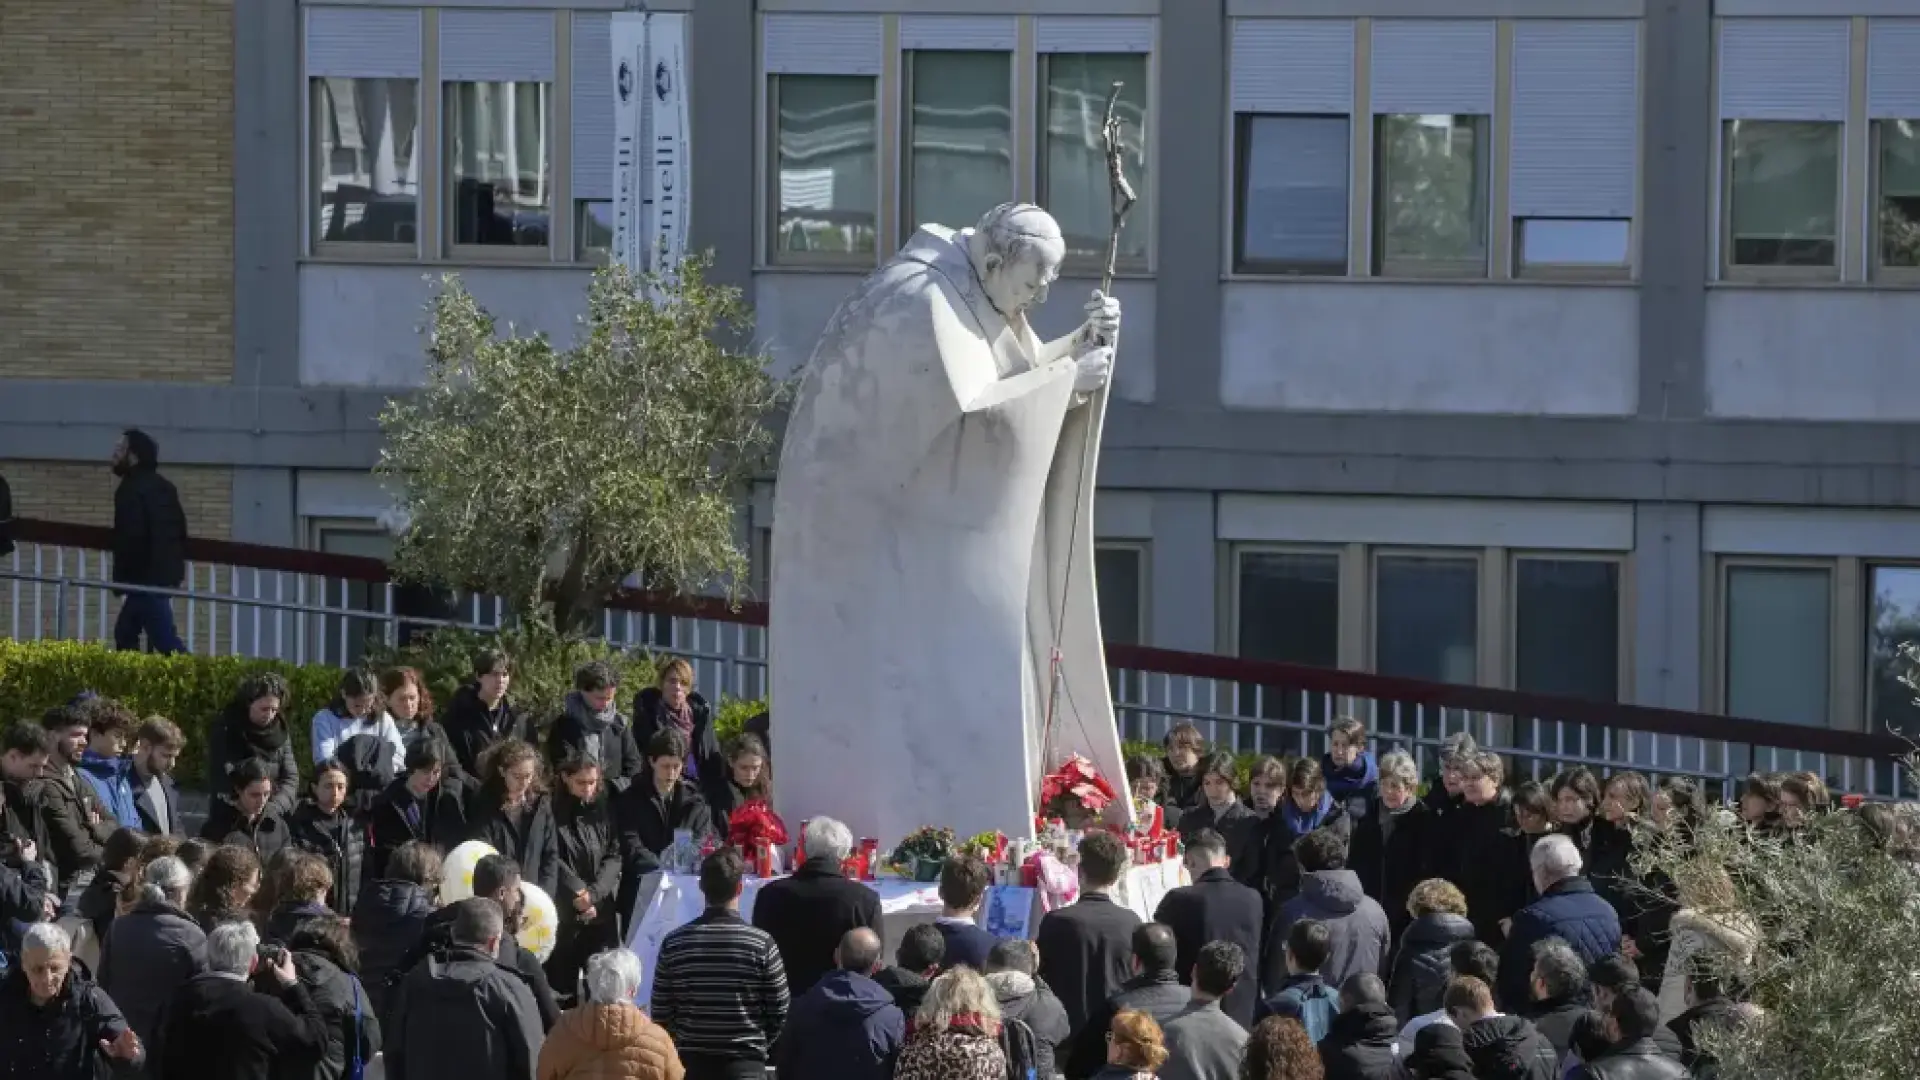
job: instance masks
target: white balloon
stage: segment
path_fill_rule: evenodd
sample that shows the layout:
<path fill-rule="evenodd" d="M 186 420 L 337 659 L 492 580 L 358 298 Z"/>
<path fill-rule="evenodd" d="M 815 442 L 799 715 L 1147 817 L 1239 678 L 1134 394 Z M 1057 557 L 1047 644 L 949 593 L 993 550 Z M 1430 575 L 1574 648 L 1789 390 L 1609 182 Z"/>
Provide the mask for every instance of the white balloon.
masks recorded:
<path fill-rule="evenodd" d="M 523 903 L 521 923 L 517 936 L 520 945 L 544 963 L 552 954 L 556 946 L 559 926 L 557 908 L 552 898 L 538 885 L 522 880 L 521 889 Z"/>
<path fill-rule="evenodd" d="M 482 841 L 474 840 L 460 844 L 447 855 L 443 863 L 443 876 L 440 893 L 440 901 L 445 906 L 474 896 L 473 879 L 478 862 L 487 856 L 499 854 L 496 849 Z"/>

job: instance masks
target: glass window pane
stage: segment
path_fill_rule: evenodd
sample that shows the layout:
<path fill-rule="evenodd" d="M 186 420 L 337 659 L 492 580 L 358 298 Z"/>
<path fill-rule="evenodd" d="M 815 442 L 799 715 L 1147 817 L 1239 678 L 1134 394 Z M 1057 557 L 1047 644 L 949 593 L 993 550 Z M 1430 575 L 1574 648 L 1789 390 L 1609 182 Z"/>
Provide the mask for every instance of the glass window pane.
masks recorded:
<path fill-rule="evenodd" d="M 1123 169 L 1138 198 L 1120 237 L 1119 254 L 1122 259 L 1146 260 L 1154 195 L 1148 169 L 1147 56 L 1134 54 L 1048 54 L 1044 59 L 1045 128 L 1042 135 L 1040 203 L 1060 222 L 1071 257 L 1103 260 L 1111 226 L 1111 196 L 1102 132 L 1105 103 L 1115 81 L 1125 83 L 1115 110 L 1120 122 Z"/>
<path fill-rule="evenodd" d="M 1242 118 L 1240 145 L 1239 268 L 1253 271 L 1270 270 L 1345 274 L 1347 267 L 1351 120 L 1344 116 L 1248 116 Z"/>
<path fill-rule="evenodd" d="M 1829 722 L 1830 576 L 1824 569 L 1737 566 L 1728 569 L 1726 605 L 1726 709 L 1737 717 L 1819 726 Z"/>
<path fill-rule="evenodd" d="M 1877 121 L 1880 150 L 1879 170 L 1881 249 L 1882 265 L 1892 267 L 1920 267 L 1920 122 L 1905 120 Z"/>
<path fill-rule="evenodd" d="M 1468 685 L 1477 683 L 1478 585 L 1479 561 L 1473 558 L 1389 555 L 1379 557 L 1376 564 L 1375 668 L 1379 674 Z"/>
<path fill-rule="evenodd" d="M 1629 221 L 1621 219 L 1525 219 L 1520 224 L 1519 261 L 1521 265 L 1591 266 L 1596 267 L 1624 266 L 1628 260 L 1630 233 Z"/>
<path fill-rule="evenodd" d="M 974 224 L 987 211 L 1014 198 L 1011 54 L 1000 52 L 930 51 L 910 53 L 911 89 L 909 131 L 909 227 L 932 222 L 955 228 Z"/>
<path fill-rule="evenodd" d="M 1238 653 L 1243 658 L 1330 667 L 1337 666 L 1339 617 L 1339 566 L 1336 554 L 1247 552 L 1240 554 L 1238 582 Z"/>
<path fill-rule="evenodd" d="M 1607 702 L 1617 701 L 1619 685 L 1619 564 L 1614 561 L 1526 558 L 1517 561 L 1515 577 L 1515 687 L 1521 691 L 1578 697 Z"/>
<path fill-rule="evenodd" d="M 1394 266 L 1417 268 L 1422 265 L 1485 267 L 1487 247 L 1487 191 L 1482 116 L 1444 115 L 1391 115 L 1378 117 L 1377 162 L 1377 243 L 1384 272 Z"/>
<path fill-rule="evenodd" d="M 877 245 L 877 80 L 871 77 L 786 75 L 773 79 L 773 104 L 776 120 L 777 224 L 774 242 L 776 255 L 818 253 L 830 255 L 871 254 Z"/>
<path fill-rule="evenodd" d="M 611 250 L 613 231 L 613 202 L 604 200 L 577 200 L 576 205 L 575 228 L 576 262 L 606 257 Z"/>
<path fill-rule="evenodd" d="M 1920 567 L 1881 567 L 1871 568 L 1871 609 L 1868 630 L 1869 686 L 1869 732 L 1884 734 L 1891 729 L 1909 732 L 1920 730 L 1920 706 L 1915 703 L 1916 693 L 1899 680 L 1913 667 L 1901 657 L 1901 647 L 1920 644 Z"/>
<path fill-rule="evenodd" d="M 410 79 L 335 78 L 312 79 L 312 129 L 315 137 L 316 215 L 312 236 L 316 241 L 416 244 L 419 164 L 417 83 Z"/>
<path fill-rule="evenodd" d="M 541 82 L 447 83 L 448 178 L 452 192 L 452 243 L 462 245 L 542 247 L 548 244 L 552 206 L 550 84 Z"/>
<path fill-rule="evenodd" d="M 1095 575 L 1101 633 L 1105 643 L 1141 644 L 1144 618 L 1142 587 L 1143 550 L 1129 546 L 1100 546 L 1095 548 Z"/>
<path fill-rule="evenodd" d="M 1733 264 L 1745 266 L 1835 266 L 1838 203 L 1840 124 L 1819 122 L 1730 121 L 1728 144 L 1730 175 L 1729 216 Z"/>

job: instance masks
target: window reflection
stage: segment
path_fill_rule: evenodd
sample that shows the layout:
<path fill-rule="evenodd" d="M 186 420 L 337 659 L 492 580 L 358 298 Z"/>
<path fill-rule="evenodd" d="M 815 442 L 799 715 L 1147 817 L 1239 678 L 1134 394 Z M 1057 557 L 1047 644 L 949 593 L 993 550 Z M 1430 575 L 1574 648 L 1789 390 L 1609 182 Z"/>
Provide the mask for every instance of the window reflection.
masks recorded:
<path fill-rule="evenodd" d="M 448 83 L 447 115 L 449 178 L 452 190 L 452 241 L 457 245 L 541 247 L 549 243 L 552 202 L 551 169 L 550 84 L 541 82 Z"/>
<path fill-rule="evenodd" d="M 818 253 L 829 255 L 872 254 L 877 245 L 877 119 L 876 80 L 870 77 L 782 75 L 773 79 L 778 209 L 774 246 L 776 254 L 788 256 Z"/>
<path fill-rule="evenodd" d="M 328 77 L 312 79 L 311 123 L 316 143 L 314 153 L 318 195 L 313 237 L 323 242 L 412 244 L 416 242 L 419 165 L 417 84 L 414 80 Z"/>
<path fill-rule="evenodd" d="M 975 223 L 986 211 L 1013 197 L 1011 55 L 1003 52 L 917 52 L 911 55 L 909 229 L 927 221 L 957 227 Z"/>
<path fill-rule="evenodd" d="M 1040 202 L 1056 219 L 1064 232 L 1070 256 L 1103 260 L 1111 228 L 1111 194 L 1103 136 L 1105 104 L 1115 81 L 1124 85 L 1115 109 L 1121 125 L 1121 155 L 1125 173 L 1138 197 L 1120 237 L 1119 256 L 1141 262 L 1147 258 L 1152 199 L 1147 153 L 1147 56 L 1134 54 L 1051 54 L 1045 57 L 1045 121 Z"/>

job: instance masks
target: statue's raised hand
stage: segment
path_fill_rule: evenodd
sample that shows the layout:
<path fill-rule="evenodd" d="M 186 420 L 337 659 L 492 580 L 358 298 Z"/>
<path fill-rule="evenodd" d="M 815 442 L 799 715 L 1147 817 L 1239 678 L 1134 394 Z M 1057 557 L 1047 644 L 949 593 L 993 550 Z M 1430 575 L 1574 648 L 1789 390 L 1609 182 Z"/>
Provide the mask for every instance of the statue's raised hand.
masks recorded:
<path fill-rule="evenodd" d="M 1117 299 L 1096 289 L 1085 306 L 1086 320 L 1079 334 L 1082 345 L 1113 345 L 1116 341 L 1120 323 L 1120 305 Z"/>

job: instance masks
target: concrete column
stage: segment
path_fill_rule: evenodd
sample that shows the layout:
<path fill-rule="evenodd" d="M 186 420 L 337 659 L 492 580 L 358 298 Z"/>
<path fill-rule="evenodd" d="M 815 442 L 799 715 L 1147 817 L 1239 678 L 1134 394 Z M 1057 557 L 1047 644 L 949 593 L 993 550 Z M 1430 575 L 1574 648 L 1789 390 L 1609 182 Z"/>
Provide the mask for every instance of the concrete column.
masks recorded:
<path fill-rule="evenodd" d="M 756 111 L 762 90 L 755 50 L 755 5 L 753 0 L 701 0 L 693 6 L 690 57 L 693 188 L 690 229 L 693 250 L 712 250 L 715 260 L 708 276 L 712 282 L 740 287 L 752 302 L 752 270 L 755 260 L 755 208 L 760 197 L 755 181 Z"/>
<path fill-rule="evenodd" d="M 1639 503 L 1636 507 L 1635 550 L 1630 574 L 1633 672 L 1631 701 L 1637 704 L 1696 711 L 1704 706 L 1702 690 L 1706 677 L 1701 654 L 1704 599 L 1701 545 L 1701 507 L 1692 503 Z"/>
<path fill-rule="evenodd" d="M 234 468 L 232 480 L 232 506 L 231 539 L 237 542 L 286 547 L 302 547 L 295 498 L 295 470 L 286 468 Z"/>
<path fill-rule="evenodd" d="M 1209 492 L 1157 492 L 1153 494 L 1152 533 L 1149 571 L 1150 619 L 1148 643 L 1156 647 L 1199 652 L 1216 652 L 1216 550 L 1213 496 Z"/>
<path fill-rule="evenodd" d="M 1714 183 L 1713 150 L 1718 130 L 1712 92 L 1713 24 L 1710 0 L 1649 0 L 1644 17 L 1644 67 L 1641 166 L 1644 172 L 1643 201 L 1639 214 L 1641 303 L 1640 320 L 1639 414 L 1670 419 L 1700 417 L 1705 411 L 1704 344 L 1708 278 L 1712 258 L 1709 228 Z"/>
<path fill-rule="evenodd" d="M 1156 268 L 1155 401 L 1175 407 L 1217 408 L 1220 403 L 1222 234 L 1229 212 L 1224 176 L 1226 139 L 1231 118 L 1227 115 L 1224 0 L 1179 0 L 1177 17 L 1161 17 L 1156 111 L 1152 136 L 1157 142 L 1152 183 L 1156 216 Z"/>

